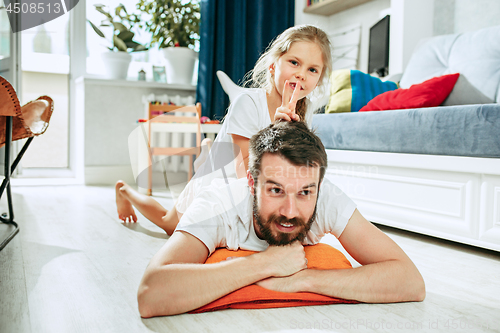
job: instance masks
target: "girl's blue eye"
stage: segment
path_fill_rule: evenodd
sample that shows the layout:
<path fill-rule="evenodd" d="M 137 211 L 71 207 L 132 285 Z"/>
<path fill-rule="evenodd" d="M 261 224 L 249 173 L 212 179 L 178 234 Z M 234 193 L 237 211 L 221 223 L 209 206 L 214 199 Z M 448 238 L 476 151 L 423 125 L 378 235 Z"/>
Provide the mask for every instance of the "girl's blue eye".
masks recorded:
<path fill-rule="evenodd" d="M 297 61 L 293 60 L 291 60 L 290 63 L 294 64 L 292 65 L 296 65 L 299 63 Z"/>
<path fill-rule="evenodd" d="M 314 73 L 315 73 L 319 72 L 314 68 L 311 68 L 310 71 Z"/>

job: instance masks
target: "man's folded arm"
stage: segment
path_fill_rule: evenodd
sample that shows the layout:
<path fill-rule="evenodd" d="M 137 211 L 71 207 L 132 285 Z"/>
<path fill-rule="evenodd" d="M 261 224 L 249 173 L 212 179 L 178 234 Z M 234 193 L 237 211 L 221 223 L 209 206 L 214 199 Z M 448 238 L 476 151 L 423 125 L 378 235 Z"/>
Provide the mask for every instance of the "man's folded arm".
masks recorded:
<path fill-rule="evenodd" d="M 146 270 L 138 290 L 138 300 L 140 316 L 146 318 L 157 316 L 173 315 L 188 312 L 211 302 L 231 292 L 271 276 L 288 276 L 306 267 L 304 250 L 301 244 L 297 243 L 283 247 L 271 247 L 266 251 L 245 257 L 228 260 L 213 264 L 203 264 L 208 256 L 209 252 L 205 244 L 195 237 L 185 232 L 176 231 L 157 254 L 152 259 Z"/>
<path fill-rule="evenodd" d="M 138 290 L 138 297 L 139 311 L 142 317 L 149 317 L 180 314 L 200 307 L 237 289 L 266 277 L 264 271 L 252 269 L 252 265 L 248 263 L 253 258 L 240 258 L 216 264 L 202 265 L 208 256 L 208 249 L 199 239 L 187 233 L 181 232 L 175 232 L 157 254 L 153 257 L 146 270 Z"/>
<path fill-rule="evenodd" d="M 272 278 L 260 281 L 259 285 L 269 289 L 287 292 L 312 292 L 329 296 L 356 300 L 369 303 L 378 303 L 416 301 L 422 301 L 425 297 L 425 287 L 423 279 L 415 265 L 395 242 L 365 219 L 356 209 L 339 239 L 340 242 L 350 255 L 363 266 L 352 269 L 324 270 L 306 269 L 292 276 L 284 278 Z"/>

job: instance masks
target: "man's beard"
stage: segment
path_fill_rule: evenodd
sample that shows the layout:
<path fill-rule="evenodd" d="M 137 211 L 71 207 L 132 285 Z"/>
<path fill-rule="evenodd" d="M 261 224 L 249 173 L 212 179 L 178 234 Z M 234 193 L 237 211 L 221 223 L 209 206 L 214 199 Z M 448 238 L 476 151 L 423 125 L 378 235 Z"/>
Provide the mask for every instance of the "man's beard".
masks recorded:
<path fill-rule="evenodd" d="M 290 244 L 297 240 L 301 242 L 304 240 L 316 216 L 316 204 L 314 210 L 314 211 L 307 223 L 300 217 L 289 219 L 283 216 L 278 216 L 273 214 L 264 222 L 260 215 L 257 200 L 257 195 L 254 195 L 253 206 L 253 213 L 263 239 L 267 241 L 269 245 L 280 246 Z M 303 228 L 298 234 L 294 233 L 284 233 L 278 231 L 278 236 L 274 235 L 271 227 L 273 223 L 287 223 L 292 224 L 297 228 Z"/>

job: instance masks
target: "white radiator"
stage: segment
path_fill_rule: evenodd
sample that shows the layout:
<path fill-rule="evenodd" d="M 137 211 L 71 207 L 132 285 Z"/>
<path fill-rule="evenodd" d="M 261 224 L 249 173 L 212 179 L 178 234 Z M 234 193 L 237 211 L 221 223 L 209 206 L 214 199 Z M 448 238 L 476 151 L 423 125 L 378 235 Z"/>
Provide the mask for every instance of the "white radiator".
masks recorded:
<path fill-rule="evenodd" d="M 191 133 L 184 134 L 178 133 L 154 133 L 152 139 L 153 146 L 160 147 L 191 147 L 195 146 L 195 135 Z M 173 156 L 169 157 L 163 156 L 156 156 L 153 164 L 154 166 L 153 171 L 157 171 L 161 172 L 165 171 L 170 172 L 188 172 L 189 168 L 189 156 Z M 157 95 L 151 94 L 143 97 L 143 102 L 145 106 L 145 119 L 148 119 L 148 107 L 150 102 L 157 101 L 164 103 L 168 103 L 170 102 L 176 105 L 194 105 L 194 97 L 190 96 L 186 97 L 162 95 Z M 163 170 L 160 163 L 156 163 L 159 159 L 163 160 L 166 170 Z M 185 113 L 178 115 L 187 115 Z M 193 117 L 196 113 L 192 113 Z"/>

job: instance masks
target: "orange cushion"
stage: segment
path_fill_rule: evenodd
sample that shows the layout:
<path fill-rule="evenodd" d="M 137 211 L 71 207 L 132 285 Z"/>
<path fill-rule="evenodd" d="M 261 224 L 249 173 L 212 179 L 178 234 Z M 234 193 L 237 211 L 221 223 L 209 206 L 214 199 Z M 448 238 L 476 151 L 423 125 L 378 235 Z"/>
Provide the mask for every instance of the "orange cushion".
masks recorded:
<path fill-rule="evenodd" d="M 220 310 L 229 308 L 242 309 L 272 308 L 343 303 L 358 303 L 357 301 L 341 299 L 307 292 L 291 293 L 278 292 L 266 289 L 255 284 L 253 284 L 235 291 L 189 313 L 197 313 Z M 304 246 L 309 269 L 347 269 L 352 268 L 351 264 L 340 251 L 326 244 L 321 243 L 311 246 Z M 204 262 L 207 264 L 216 263 L 225 260 L 229 257 L 237 257 L 248 256 L 257 252 L 244 250 L 232 251 L 225 249 L 218 249 Z"/>

